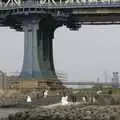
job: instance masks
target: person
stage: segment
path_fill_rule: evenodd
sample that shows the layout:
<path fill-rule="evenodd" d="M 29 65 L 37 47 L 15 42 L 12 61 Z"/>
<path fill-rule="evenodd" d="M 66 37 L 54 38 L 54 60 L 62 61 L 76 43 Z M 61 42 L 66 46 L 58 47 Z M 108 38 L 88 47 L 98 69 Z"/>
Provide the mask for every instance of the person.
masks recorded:
<path fill-rule="evenodd" d="M 31 103 L 32 101 L 31 97 L 29 96 L 27 96 L 27 100 L 26 101 L 27 103 Z"/>
<path fill-rule="evenodd" d="M 61 99 L 61 104 L 64 105 L 68 105 L 68 96 L 63 96 Z"/>
<path fill-rule="evenodd" d="M 71 97 L 72 103 L 76 103 L 77 99 L 75 94 L 71 94 Z"/>
<path fill-rule="evenodd" d="M 39 93 L 36 94 L 36 99 L 39 99 L 40 95 L 39 97 Z"/>
<path fill-rule="evenodd" d="M 95 93 L 98 95 L 99 95 L 103 92 L 100 90 L 99 90 Z"/>
<path fill-rule="evenodd" d="M 86 96 L 84 97 L 82 97 L 83 104 L 84 103 L 86 103 Z"/>
<path fill-rule="evenodd" d="M 92 102 L 95 103 L 96 101 L 95 97 L 93 95 L 93 99 Z"/>
<path fill-rule="evenodd" d="M 44 97 L 45 99 L 48 95 L 48 90 L 45 90 L 44 93 Z"/>

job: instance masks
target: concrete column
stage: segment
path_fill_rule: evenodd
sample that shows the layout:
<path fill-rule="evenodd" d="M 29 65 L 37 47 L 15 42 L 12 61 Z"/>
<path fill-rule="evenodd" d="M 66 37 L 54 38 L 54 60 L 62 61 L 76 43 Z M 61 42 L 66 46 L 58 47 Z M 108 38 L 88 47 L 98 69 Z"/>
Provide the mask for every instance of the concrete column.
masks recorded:
<path fill-rule="evenodd" d="M 39 22 L 31 20 L 32 21 L 28 21 L 24 22 L 24 55 L 23 68 L 21 73 L 21 77 L 28 78 L 36 78 L 44 80 L 53 79 L 51 80 L 55 79 L 56 80 L 57 78 L 55 72 L 53 58 L 53 51 L 52 42 L 54 35 L 54 31 L 53 26 L 55 25 L 49 26 L 48 26 L 44 23 L 45 26 L 43 26 L 39 27 Z M 48 28 L 45 27 L 47 26 Z"/>
<path fill-rule="evenodd" d="M 24 56 L 23 67 L 22 71 L 21 76 L 30 78 L 33 77 L 39 77 L 40 75 L 40 71 L 38 59 L 37 40 L 38 23 L 37 21 L 33 21 L 29 22 L 30 21 L 24 23 Z"/>
<path fill-rule="evenodd" d="M 39 63 L 40 67 L 42 70 L 42 77 L 43 75 L 45 79 L 50 79 L 54 80 L 52 79 L 57 79 L 55 72 L 53 58 L 53 49 L 52 42 L 54 34 L 54 33 L 53 29 L 52 31 L 45 31 L 39 30 L 38 33 L 38 49 Z"/>

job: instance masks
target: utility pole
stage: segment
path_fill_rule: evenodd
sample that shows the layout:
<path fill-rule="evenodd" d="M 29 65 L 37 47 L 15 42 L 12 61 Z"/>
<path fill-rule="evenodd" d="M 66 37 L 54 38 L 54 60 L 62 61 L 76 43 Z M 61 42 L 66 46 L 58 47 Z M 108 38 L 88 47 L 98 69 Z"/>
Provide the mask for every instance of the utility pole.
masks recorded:
<path fill-rule="evenodd" d="M 108 78 L 106 70 L 104 73 L 104 80 L 106 84 L 108 82 Z"/>
<path fill-rule="evenodd" d="M 119 88 L 119 73 L 117 72 L 113 72 L 112 84 L 113 88 Z"/>
<path fill-rule="evenodd" d="M 101 83 L 100 82 L 100 80 L 98 76 L 97 78 L 97 84 Z"/>

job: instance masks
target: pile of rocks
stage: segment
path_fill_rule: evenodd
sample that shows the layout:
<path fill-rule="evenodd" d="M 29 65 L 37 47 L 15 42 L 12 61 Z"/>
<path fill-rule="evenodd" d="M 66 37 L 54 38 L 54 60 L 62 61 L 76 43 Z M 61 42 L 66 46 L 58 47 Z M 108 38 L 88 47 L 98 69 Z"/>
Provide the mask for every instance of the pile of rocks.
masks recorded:
<path fill-rule="evenodd" d="M 45 108 L 40 108 L 34 109 L 30 111 L 26 112 L 21 112 L 17 113 L 14 115 L 9 115 L 9 117 L 5 119 L 0 119 L 3 120 L 49 120 L 47 119 L 52 120 L 120 120 L 120 106 L 109 106 L 111 105 L 104 106 L 90 105 L 92 106 L 77 105 L 74 105 L 70 106 L 58 106 L 53 108 L 47 109 L 49 108 L 43 109 Z"/>

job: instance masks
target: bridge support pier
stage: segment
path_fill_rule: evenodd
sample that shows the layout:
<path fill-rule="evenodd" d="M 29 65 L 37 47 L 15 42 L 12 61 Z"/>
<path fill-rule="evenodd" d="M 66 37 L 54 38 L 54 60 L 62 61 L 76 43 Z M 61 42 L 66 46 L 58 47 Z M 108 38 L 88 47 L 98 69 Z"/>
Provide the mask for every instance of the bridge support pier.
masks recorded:
<path fill-rule="evenodd" d="M 54 67 L 53 58 L 53 48 L 52 44 L 53 44 L 52 42 L 54 34 L 54 31 L 45 31 L 39 30 L 38 33 L 38 54 L 39 64 L 41 71 L 41 77 L 44 77 L 46 79 L 55 79 L 57 78 L 56 75 Z"/>
<path fill-rule="evenodd" d="M 40 24 L 41 23 L 35 20 L 30 20 L 32 21 L 25 21 L 24 24 L 24 55 L 23 68 L 20 77 L 22 77 L 26 79 L 40 79 L 45 80 L 52 79 L 52 80 L 57 78 L 54 67 L 53 58 L 53 52 L 52 41 L 54 37 L 54 30 L 56 29 L 50 29 L 54 27 L 49 26 L 48 25 L 46 29 L 46 25 L 43 22 L 41 26 Z M 44 24 L 44 26 L 42 25 Z"/>

